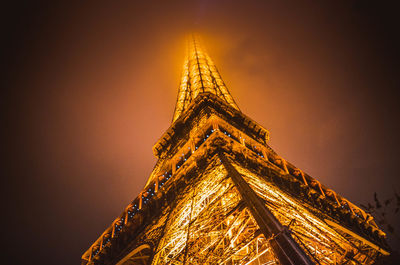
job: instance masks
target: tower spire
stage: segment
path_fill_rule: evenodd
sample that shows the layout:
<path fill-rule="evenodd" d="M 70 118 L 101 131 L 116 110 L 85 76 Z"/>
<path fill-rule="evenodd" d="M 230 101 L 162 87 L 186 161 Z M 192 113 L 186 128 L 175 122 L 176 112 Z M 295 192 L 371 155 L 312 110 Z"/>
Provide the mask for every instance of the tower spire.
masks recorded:
<path fill-rule="evenodd" d="M 218 71 L 214 63 L 208 55 L 201 44 L 200 37 L 195 34 L 191 34 L 187 40 L 187 48 L 186 57 L 183 66 L 181 81 L 179 88 L 177 101 L 173 118 L 173 122 L 179 118 L 181 114 L 185 111 L 192 101 L 194 99 L 201 93 L 210 93 L 214 94 L 236 109 L 239 110 L 239 109 L 229 92 Z"/>

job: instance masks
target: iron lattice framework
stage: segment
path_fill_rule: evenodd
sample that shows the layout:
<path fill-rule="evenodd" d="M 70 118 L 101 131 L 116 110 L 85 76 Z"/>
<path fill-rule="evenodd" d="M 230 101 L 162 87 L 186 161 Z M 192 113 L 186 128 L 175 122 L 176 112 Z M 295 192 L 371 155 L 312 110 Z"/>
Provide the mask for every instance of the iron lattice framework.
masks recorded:
<path fill-rule="evenodd" d="M 188 39 L 186 59 L 183 66 L 183 70 L 178 95 L 177 101 L 173 118 L 174 123 L 184 111 L 189 107 L 191 102 L 195 98 L 201 93 L 209 92 L 214 94 L 225 101 L 229 105 L 238 110 L 239 109 L 224 83 L 215 65 L 199 41 L 199 38 L 193 35 Z"/>
<path fill-rule="evenodd" d="M 198 37 L 192 36 L 189 43 L 172 124 L 152 149 L 158 160 L 143 190 L 82 256 L 82 264 L 115 264 L 119 265 L 136 264 L 223 264 L 227 265 L 248 264 L 372 264 L 378 257 L 389 254 L 384 232 L 379 229 L 370 215 L 275 153 L 268 145 L 269 132 L 241 112 L 232 98 L 214 64 L 199 43 Z"/>

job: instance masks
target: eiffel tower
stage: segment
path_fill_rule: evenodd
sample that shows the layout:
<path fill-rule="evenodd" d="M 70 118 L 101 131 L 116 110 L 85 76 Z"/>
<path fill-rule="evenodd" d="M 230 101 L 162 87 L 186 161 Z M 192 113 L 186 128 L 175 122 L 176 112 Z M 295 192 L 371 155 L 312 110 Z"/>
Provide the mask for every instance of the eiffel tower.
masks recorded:
<path fill-rule="evenodd" d="M 172 124 L 152 148 L 158 160 L 143 190 L 122 212 L 82 256 L 82 264 L 109 264 L 126 265 L 169 264 L 173 265 L 188 264 L 260 265 L 267 264 L 373 264 L 379 257 L 390 254 L 384 233 L 376 224 L 372 216 L 280 156 L 268 144 L 270 132 L 241 112 L 228 90 L 211 58 L 206 53 L 197 36 L 193 35 L 188 40 L 187 51 Z"/>

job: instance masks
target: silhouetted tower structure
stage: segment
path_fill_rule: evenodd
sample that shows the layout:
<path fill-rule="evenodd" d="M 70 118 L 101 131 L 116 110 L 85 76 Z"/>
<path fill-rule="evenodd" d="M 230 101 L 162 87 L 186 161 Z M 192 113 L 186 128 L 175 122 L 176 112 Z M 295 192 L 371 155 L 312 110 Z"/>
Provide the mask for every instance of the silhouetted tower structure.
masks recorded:
<path fill-rule="evenodd" d="M 268 144 L 269 132 L 241 112 L 230 94 L 218 71 L 196 36 L 191 36 L 188 42 L 188 48 L 172 124 L 152 148 L 158 160 L 143 190 L 125 209 L 122 213 L 82 256 L 82 264 L 142 264 L 224 264 L 229 265 L 244 264 L 371 264 L 381 255 L 389 255 L 384 232 L 379 229 L 370 215 L 278 155 Z"/>

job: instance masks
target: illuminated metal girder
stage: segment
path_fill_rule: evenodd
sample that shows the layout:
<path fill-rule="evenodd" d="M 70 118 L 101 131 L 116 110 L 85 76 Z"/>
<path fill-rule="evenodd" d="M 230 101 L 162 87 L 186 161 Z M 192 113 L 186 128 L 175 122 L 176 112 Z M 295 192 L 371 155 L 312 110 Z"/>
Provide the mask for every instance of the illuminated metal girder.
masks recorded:
<path fill-rule="evenodd" d="M 194 38 L 190 45 L 172 124 L 152 148 L 158 160 L 143 190 L 125 209 L 82 256 L 82 264 L 116 264 L 120 265 L 137 264 L 210 264 L 243 265 L 254 264 L 373 264 L 378 257 L 389 254 L 384 232 L 378 227 L 370 215 L 280 156 L 268 146 L 269 132 L 240 111 L 229 94 L 214 65 L 199 44 L 198 39 Z"/>
<path fill-rule="evenodd" d="M 201 93 L 213 93 L 225 101 L 229 105 L 236 109 L 239 109 L 224 83 L 215 65 L 206 52 L 203 46 L 201 45 L 199 36 L 192 34 L 188 39 L 187 52 L 183 67 L 180 86 L 178 92 L 178 96 L 173 118 L 174 123 L 189 106 L 193 99 L 194 99 Z"/>

